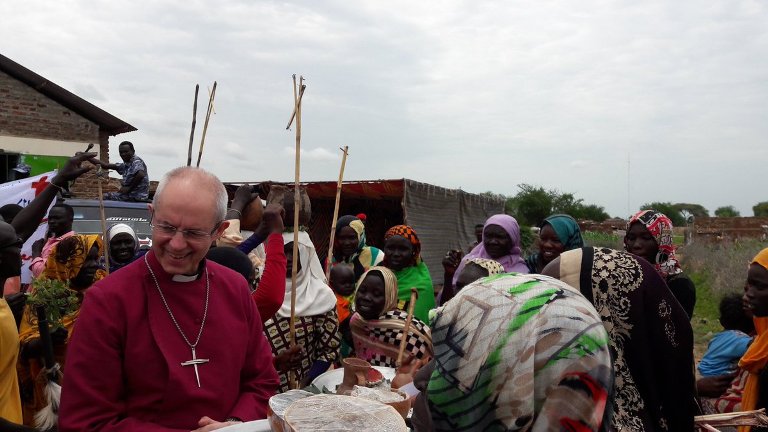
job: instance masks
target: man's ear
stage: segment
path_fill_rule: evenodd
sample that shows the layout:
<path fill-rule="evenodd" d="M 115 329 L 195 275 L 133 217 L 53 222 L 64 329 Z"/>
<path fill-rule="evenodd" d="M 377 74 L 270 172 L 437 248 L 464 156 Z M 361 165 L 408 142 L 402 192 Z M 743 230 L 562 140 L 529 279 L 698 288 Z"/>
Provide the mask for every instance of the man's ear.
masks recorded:
<path fill-rule="evenodd" d="M 214 240 L 218 240 L 223 234 L 225 230 L 229 227 L 230 222 L 226 220 L 223 220 L 220 225 L 214 234 Z"/>

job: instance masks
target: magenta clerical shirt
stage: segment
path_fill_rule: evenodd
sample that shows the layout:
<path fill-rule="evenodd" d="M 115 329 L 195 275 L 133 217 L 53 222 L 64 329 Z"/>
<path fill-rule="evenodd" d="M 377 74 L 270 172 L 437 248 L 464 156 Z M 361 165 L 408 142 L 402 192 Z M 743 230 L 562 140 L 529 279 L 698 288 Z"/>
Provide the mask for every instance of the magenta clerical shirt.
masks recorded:
<path fill-rule="evenodd" d="M 192 358 L 190 349 L 173 323 L 158 293 L 144 260 L 140 259 L 95 284 L 87 292 L 69 346 L 62 392 L 59 431 L 193 431 L 202 415 L 220 421 L 232 416 L 247 421 L 264 418 L 269 397 L 275 393 L 279 380 L 273 367 L 271 349 L 263 333 L 262 322 L 245 280 L 238 273 L 210 261 L 206 261 L 210 279 L 210 300 L 203 333 L 196 351 L 197 357 L 210 361 L 197 367 L 202 388 L 198 388 L 193 366 L 180 366 Z M 179 324 L 191 342 L 195 341 L 202 320 L 205 297 L 205 275 L 191 282 L 178 282 L 162 270 L 153 252 L 148 252 L 147 259 Z"/>

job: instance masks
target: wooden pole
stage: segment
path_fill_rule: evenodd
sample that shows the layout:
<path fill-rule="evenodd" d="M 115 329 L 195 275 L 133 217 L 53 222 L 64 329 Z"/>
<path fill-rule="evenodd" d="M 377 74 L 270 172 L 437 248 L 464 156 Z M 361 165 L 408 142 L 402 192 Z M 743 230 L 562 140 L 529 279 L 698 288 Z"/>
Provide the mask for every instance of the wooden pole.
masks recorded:
<path fill-rule="evenodd" d="M 100 167 L 96 174 L 97 179 L 99 202 L 99 207 L 103 240 L 105 264 L 105 271 L 108 276 L 110 263 L 109 254 L 109 242 L 106 224 L 104 202 L 102 190 L 102 176 L 106 176 L 106 172 Z"/>
<path fill-rule="evenodd" d="M 404 354 L 408 338 L 408 334 L 412 320 L 416 301 L 418 298 L 418 293 L 416 288 L 412 286 L 407 316 L 403 331 L 403 335 L 401 340 L 400 347 L 398 355 L 396 362 L 396 366 L 399 367 L 402 365 L 402 358 Z"/>
<path fill-rule="evenodd" d="M 300 77 L 298 91 L 296 84 L 296 77 L 294 73 L 293 77 L 294 87 L 294 106 L 296 125 L 295 154 L 294 208 L 293 223 L 294 232 L 292 254 L 293 259 L 292 263 L 291 284 L 291 312 L 289 326 L 291 348 L 296 346 L 295 311 L 296 297 L 296 282 L 298 267 L 299 216 L 301 203 L 300 186 L 300 152 L 301 130 L 301 101 L 305 87 L 303 84 L 303 77 Z M 295 371 L 291 370 L 289 373 L 289 387 L 294 389 L 298 387 Z"/>
<path fill-rule="evenodd" d="M 302 84 L 298 94 L 299 103 L 300 105 L 303 95 L 305 88 L 306 90 L 306 85 Z M 296 112 L 294 108 L 294 112 L 292 114 L 286 127 L 286 130 L 289 130 L 295 118 L 295 114 Z M 293 93 L 296 93 L 295 89 Z M 302 81 L 303 83 L 303 79 L 302 77 Z"/>
<path fill-rule="evenodd" d="M 197 109 L 199 88 L 199 84 L 196 84 L 195 91 L 193 107 L 193 117 L 192 121 L 190 137 L 189 142 L 187 162 L 186 166 L 191 166 L 192 151 L 194 135 L 195 131 L 196 123 L 196 115 Z"/>
<path fill-rule="evenodd" d="M 335 234 L 337 223 L 341 192 L 342 191 L 343 177 L 346 159 L 348 155 L 348 146 L 345 146 L 342 150 L 343 154 L 339 177 L 337 185 L 337 189 L 336 196 L 329 241 L 328 253 L 326 259 L 326 280 L 330 281 L 331 260 L 332 256 L 335 238 Z"/>
<path fill-rule="evenodd" d="M 203 130 L 201 140 L 196 167 L 199 167 L 204 147 L 205 140 L 210 117 L 213 110 L 213 103 L 215 96 L 217 86 L 217 82 L 215 80 L 213 86 L 209 99 L 209 103 Z"/>

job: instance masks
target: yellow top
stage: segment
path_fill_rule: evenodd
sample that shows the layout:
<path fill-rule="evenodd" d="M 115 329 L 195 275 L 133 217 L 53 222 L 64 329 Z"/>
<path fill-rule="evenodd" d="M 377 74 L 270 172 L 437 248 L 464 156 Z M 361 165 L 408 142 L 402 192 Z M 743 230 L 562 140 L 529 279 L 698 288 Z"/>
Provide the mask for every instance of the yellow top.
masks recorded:
<path fill-rule="evenodd" d="M 0 417 L 4 418 L 10 421 L 18 424 L 22 423 L 22 414 L 18 382 L 17 378 L 16 367 L 19 350 L 19 339 L 14 318 L 9 306 L 4 299 L 0 297 Z"/>

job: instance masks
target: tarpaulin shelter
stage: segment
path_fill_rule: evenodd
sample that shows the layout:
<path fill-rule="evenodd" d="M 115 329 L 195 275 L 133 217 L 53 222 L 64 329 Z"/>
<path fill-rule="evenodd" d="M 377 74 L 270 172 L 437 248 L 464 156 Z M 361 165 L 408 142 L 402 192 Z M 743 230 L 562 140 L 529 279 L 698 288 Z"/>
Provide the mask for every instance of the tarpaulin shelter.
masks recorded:
<path fill-rule="evenodd" d="M 475 241 L 474 226 L 485 221 L 491 215 L 504 212 L 504 202 L 501 198 L 470 193 L 457 189 L 448 189 L 407 179 L 390 179 L 392 180 L 348 181 L 343 182 L 340 204 L 339 216 L 363 213 L 367 214 L 366 233 L 369 245 L 382 248 L 384 235 L 390 227 L 400 224 L 410 225 L 416 230 L 422 244 L 422 256 L 429 269 L 435 284 L 441 284 L 443 279 L 442 258 L 449 249 L 459 249 L 465 252 L 468 246 Z M 309 232 L 323 264 L 327 253 L 337 186 L 335 181 L 303 182 L 301 186 L 307 190 L 312 206 L 312 215 L 309 226 Z M 237 185 L 228 184 L 228 190 L 233 193 Z M 288 186 L 293 183 L 276 183 Z"/>

